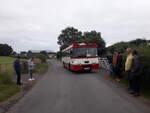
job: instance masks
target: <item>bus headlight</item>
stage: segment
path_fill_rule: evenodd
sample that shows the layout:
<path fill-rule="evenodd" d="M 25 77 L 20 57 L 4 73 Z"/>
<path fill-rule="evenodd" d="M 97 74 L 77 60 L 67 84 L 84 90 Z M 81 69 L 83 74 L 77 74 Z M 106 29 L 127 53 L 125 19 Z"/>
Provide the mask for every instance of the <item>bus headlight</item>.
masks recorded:
<path fill-rule="evenodd" d="M 72 64 L 78 64 L 78 61 L 72 61 Z"/>

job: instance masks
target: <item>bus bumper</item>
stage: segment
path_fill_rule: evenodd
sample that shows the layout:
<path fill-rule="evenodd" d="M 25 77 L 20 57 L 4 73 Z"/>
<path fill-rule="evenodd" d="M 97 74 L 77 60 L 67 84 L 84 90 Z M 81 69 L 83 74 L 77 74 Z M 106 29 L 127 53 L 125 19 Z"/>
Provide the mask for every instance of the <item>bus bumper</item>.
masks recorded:
<path fill-rule="evenodd" d="M 70 69 L 74 71 L 78 71 L 87 70 L 99 70 L 100 68 L 99 64 L 91 64 L 89 65 L 70 65 Z"/>

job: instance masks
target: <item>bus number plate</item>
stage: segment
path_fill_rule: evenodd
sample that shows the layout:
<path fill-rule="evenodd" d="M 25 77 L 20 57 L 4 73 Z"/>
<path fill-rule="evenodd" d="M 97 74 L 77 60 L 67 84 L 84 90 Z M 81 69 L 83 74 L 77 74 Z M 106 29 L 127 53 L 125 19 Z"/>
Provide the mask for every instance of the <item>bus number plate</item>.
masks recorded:
<path fill-rule="evenodd" d="M 86 67 L 83 69 L 88 70 L 90 69 L 90 67 Z"/>

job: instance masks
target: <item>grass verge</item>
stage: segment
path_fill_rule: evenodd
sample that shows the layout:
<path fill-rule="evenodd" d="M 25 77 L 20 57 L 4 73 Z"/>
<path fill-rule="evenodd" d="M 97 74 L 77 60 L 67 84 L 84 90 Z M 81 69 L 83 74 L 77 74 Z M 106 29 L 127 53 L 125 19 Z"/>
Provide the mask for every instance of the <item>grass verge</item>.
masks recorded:
<path fill-rule="evenodd" d="M 48 69 L 48 63 L 40 63 L 42 64 L 37 64 L 35 67 L 35 72 L 39 73 L 43 73 L 47 71 Z"/>
<path fill-rule="evenodd" d="M 140 92 L 141 96 L 145 98 L 146 100 L 150 101 L 150 89 L 145 87 L 141 87 L 143 86 L 141 84 Z M 127 86 L 128 82 L 126 77 L 123 78 L 125 79 L 123 79 L 118 83 L 125 85 L 123 86 Z M 111 79 L 115 80 L 116 79 L 112 74 Z"/>
<path fill-rule="evenodd" d="M 19 92 L 20 92 L 21 88 L 22 87 L 17 86 L 13 80 L 12 77 L 13 79 L 14 71 L 13 66 L 12 62 L 13 63 L 15 59 L 10 57 L 4 57 L 0 56 L 0 63 L 6 62 L 11 64 L 4 65 L 6 64 L 2 65 L 0 65 L 0 102 L 6 101 L 10 98 L 15 95 Z M 35 66 L 35 72 L 41 74 L 45 73 L 48 69 L 48 63 L 37 63 Z"/>
<path fill-rule="evenodd" d="M 20 87 L 19 87 L 13 82 L 11 78 L 10 73 L 6 72 L 4 73 L 0 73 L 0 102 L 2 102 L 13 96 L 20 91 Z"/>

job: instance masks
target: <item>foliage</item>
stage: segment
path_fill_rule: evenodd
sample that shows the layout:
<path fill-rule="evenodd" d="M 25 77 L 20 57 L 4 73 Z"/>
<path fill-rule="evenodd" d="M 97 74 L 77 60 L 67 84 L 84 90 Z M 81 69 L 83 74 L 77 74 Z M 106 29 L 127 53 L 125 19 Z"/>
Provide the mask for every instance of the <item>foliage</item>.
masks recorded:
<path fill-rule="evenodd" d="M 125 42 L 120 42 L 116 43 L 114 45 L 110 46 L 107 48 L 109 52 L 110 51 L 112 54 L 114 51 L 123 52 L 129 47 L 129 44 Z"/>
<path fill-rule="evenodd" d="M 108 47 L 107 50 L 111 52 L 118 51 L 125 52 L 125 49 L 128 48 L 128 47 L 138 51 L 140 57 L 141 65 L 141 91 L 142 91 L 141 93 L 146 97 L 150 98 L 150 74 L 149 76 L 150 70 L 150 53 L 149 55 L 150 51 L 150 42 L 149 40 L 141 39 L 135 39 L 137 40 L 133 40 L 128 42 L 120 42 Z M 123 80 L 124 83 L 127 81 Z M 126 55 L 124 54 L 123 56 L 125 57 Z M 124 57 L 124 61 L 125 63 L 125 59 Z"/>
<path fill-rule="evenodd" d="M 127 49 L 126 48 L 130 47 L 131 48 L 135 46 L 140 46 L 149 45 L 150 41 L 150 40 L 142 39 L 136 39 L 131 41 L 125 42 L 119 42 L 112 45 L 107 48 L 109 52 L 110 51 L 112 53 L 115 51 L 123 52 Z"/>
<path fill-rule="evenodd" d="M 60 50 L 62 50 L 71 44 L 76 41 L 79 41 L 80 40 L 82 36 L 82 32 L 80 31 L 78 31 L 78 29 L 71 27 L 69 27 L 63 30 L 62 31 L 58 38 L 58 42 L 57 42 L 60 46 Z"/>
<path fill-rule="evenodd" d="M 36 58 L 39 58 L 42 62 L 46 62 L 47 57 L 43 54 L 40 53 L 36 55 Z"/>
<path fill-rule="evenodd" d="M 83 36 L 82 37 L 81 41 L 93 41 L 97 43 L 98 47 L 98 54 L 101 55 L 102 55 L 103 51 L 104 53 L 105 44 L 106 46 L 105 42 L 101 36 L 101 33 L 99 32 L 93 31 L 89 31 L 91 32 L 84 32 Z"/>
<path fill-rule="evenodd" d="M 142 39 L 138 38 L 138 39 L 130 41 L 129 43 L 128 41 L 129 45 L 135 46 L 139 46 L 148 45 L 150 42 L 150 40 Z"/>
<path fill-rule="evenodd" d="M 43 73 L 47 71 L 48 69 L 48 63 L 39 63 L 41 64 L 36 64 L 34 71 L 39 73 Z"/>
<path fill-rule="evenodd" d="M 46 56 L 47 56 L 48 53 L 45 51 L 41 51 L 40 53 Z"/>
<path fill-rule="evenodd" d="M 0 56 L 7 56 L 11 55 L 11 54 L 13 51 L 12 47 L 7 44 L 0 44 Z"/>
<path fill-rule="evenodd" d="M 11 76 L 11 72 L 0 72 L 0 102 L 6 100 L 10 97 L 16 94 L 16 93 L 20 91 L 20 89 L 13 81 Z"/>
<path fill-rule="evenodd" d="M 27 53 L 27 55 L 29 58 L 33 57 L 33 55 L 32 51 L 29 50 Z"/>
<path fill-rule="evenodd" d="M 76 30 L 78 29 L 71 27 L 69 27 L 63 30 L 62 31 L 58 38 L 58 42 L 57 42 L 60 46 L 60 50 L 62 50 L 70 45 L 74 42 L 85 41 L 95 41 L 97 43 L 98 47 L 98 51 L 99 55 L 103 52 L 104 52 L 105 48 L 104 50 L 106 44 L 105 43 L 105 42 L 101 36 L 101 33 L 100 32 L 96 32 L 95 30 L 88 32 L 81 33 L 83 32 Z"/>
<path fill-rule="evenodd" d="M 14 83 L 10 85 L 0 85 L 0 102 L 2 102 L 8 99 L 19 92 L 20 91 L 20 87 L 18 86 Z"/>
<path fill-rule="evenodd" d="M 149 76 L 150 70 L 150 53 L 149 55 L 150 51 L 150 46 L 138 46 L 140 47 L 135 46 L 135 47 L 132 48 L 135 49 L 139 52 L 140 60 L 141 60 L 142 74 L 141 72 L 142 77 L 141 75 L 142 81 L 142 86 L 149 89 L 150 91 L 150 74 Z"/>

